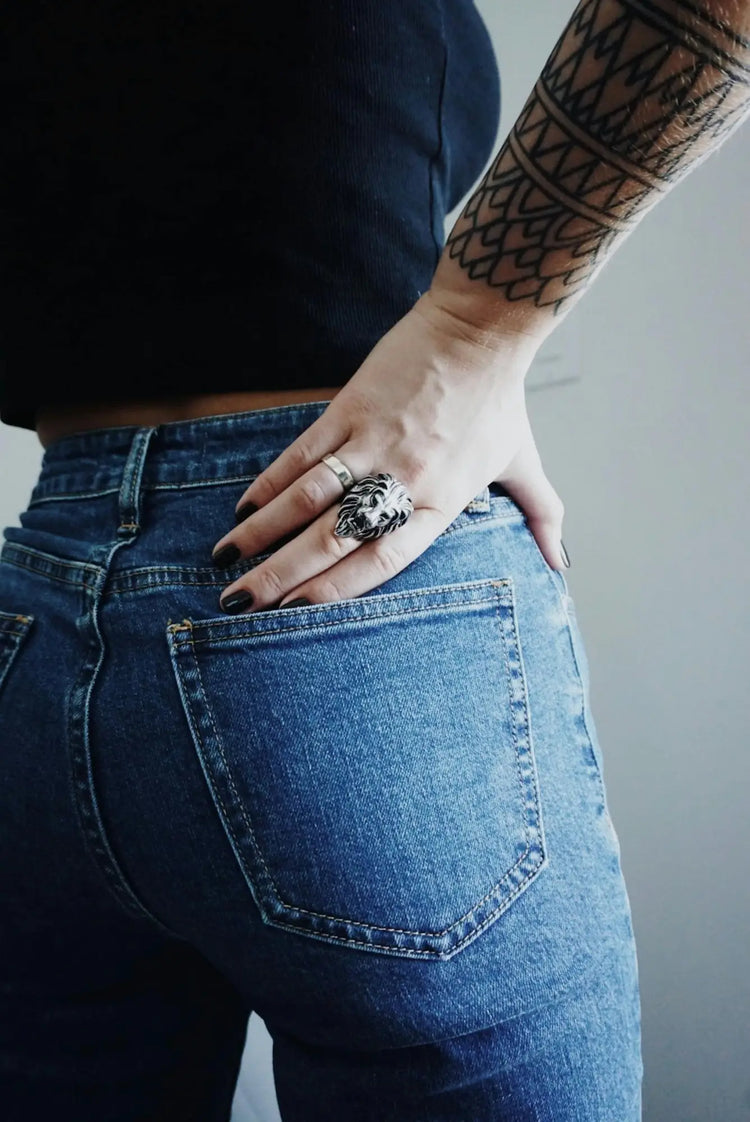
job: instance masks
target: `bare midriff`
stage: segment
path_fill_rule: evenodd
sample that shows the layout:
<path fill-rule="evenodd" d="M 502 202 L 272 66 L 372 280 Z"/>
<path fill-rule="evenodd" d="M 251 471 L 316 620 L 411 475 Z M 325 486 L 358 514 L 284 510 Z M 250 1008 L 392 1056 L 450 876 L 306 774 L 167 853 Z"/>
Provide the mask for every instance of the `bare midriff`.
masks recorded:
<path fill-rule="evenodd" d="M 38 409 L 36 416 L 36 431 L 43 448 L 62 436 L 91 429 L 127 425 L 154 425 L 162 423 L 313 401 L 330 401 L 342 387 L 336 386 L 277 391 L 242 391 L 194 395 L 177 398 L 98 403 L 89 405 L 59 406 Z"/>

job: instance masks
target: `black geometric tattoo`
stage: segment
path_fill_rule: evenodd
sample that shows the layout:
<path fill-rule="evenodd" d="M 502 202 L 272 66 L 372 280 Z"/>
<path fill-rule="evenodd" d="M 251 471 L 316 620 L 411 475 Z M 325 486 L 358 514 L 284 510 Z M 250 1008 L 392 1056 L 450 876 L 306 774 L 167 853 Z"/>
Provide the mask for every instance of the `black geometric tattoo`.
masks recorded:
<path fill-rule="evenodd" d="M 677 0 L 582 0 L 558 41 L 509 136 L 447 238 L 446 251 L 469 276 L 499 290 L 508 301 L 530 301 L 556 315 L 568 310 L 619 244 L 674 184 L 717 148 L 745 118 L 750 108 L 750 42 L 707 7 Z"/>

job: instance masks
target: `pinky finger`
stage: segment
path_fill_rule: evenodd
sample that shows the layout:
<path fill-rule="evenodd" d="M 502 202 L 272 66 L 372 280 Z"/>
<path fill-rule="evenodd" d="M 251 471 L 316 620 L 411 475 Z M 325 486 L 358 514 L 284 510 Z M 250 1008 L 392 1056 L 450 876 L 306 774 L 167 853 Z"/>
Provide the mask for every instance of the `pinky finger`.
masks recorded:
<path fill-rule="evenodd" d="M 405 524 L 373 541 L 363 543 L 358 548 L 314 578 L 303 583 L 290 592 L 279 606 L 284 607 L 286 602 L 304 598 L 313 603 L 331 602 L 353 598 L 375 589 L 401 572 L 427 549 L 451 520 L 433 508 L 419 508 L 414 511 Z"/>

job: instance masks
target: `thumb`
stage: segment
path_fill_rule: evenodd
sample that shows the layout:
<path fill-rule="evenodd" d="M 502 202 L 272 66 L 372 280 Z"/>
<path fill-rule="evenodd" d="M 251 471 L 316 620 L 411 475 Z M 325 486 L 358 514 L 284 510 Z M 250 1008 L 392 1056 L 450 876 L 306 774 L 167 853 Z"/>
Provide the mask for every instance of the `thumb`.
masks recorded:
<path fill-rule="evenodd" d="M 524 512 L 529 527 L 542 554 L 550 567 L 559 570 L 570 565 L 561 541 L 565 505 L 545 474 L 530 428 L 524 440 L 516 455 L 498 481 Z"/>

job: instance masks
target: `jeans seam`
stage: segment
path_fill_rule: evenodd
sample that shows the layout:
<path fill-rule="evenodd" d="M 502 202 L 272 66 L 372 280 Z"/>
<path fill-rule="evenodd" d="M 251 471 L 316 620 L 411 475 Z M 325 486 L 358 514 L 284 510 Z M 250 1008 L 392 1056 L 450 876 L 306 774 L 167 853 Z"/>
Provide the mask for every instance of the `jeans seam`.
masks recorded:
<path fill-rule="evenodd" d="M 600 798 L 601 807 L 606 810 L 607 806 L 606 792 L 603 775 L 596 757 L 593 745 L 593 739 L 586 712 L 586 693 L 572 630 L 568 607 L 562 592 L 554 579 L 552 570 L 547 566 L 548 576 L 554 588 L 562 609 L 565 620 L 565 630 L 570 653 L 572 657 L 580 696 L 580 705 L 579 716 L 584 730 L 588 748 L 595 772 Z"/>
<path fill-rule="evenodd" d="M 207 715 L 216 748 L 221 758 L 235 805 L 245 824 L 254 850 L 275 899 L 272 907 L 281 908 L 282 916 L 277 913 L 266 920 L 272 925 L 291 929 L 298 933 L 332 942 L 394 952 L 410 958 L 431 955 L 444 959 L 451 956 L 476 937 L 502 913 L 544 865 L 546 855 L 540 814 L 538 780 L 535 769 L 529 781 L 535 793 L 535 820 L 541 858 L 512 891 L 501 899 L 488 915 L 451 948 L 451 955 L 442 950 L 428 947 L 419 949 L 395 948 L 389 944 L 359 940 L 329 932 L 311 932 L 300 929 L 294 922 L 283 916 L 284 911 L 376 932 L 436 939 L 444 937 L 468 921 L 501 887 L 532 851 L 532 841 L 529 836 L 529 823 L 525 821 L 526 848 L 516 861 L 480 900 L 476 901 L 463 915 L 441 931 L 409 929 L 365 923 L 346 917 L 319 912 L 289 903 L 282 898 L 257 839 L 256 834 L 236 785 L 208 697 L 196 653 L 196 644 L 207 640 L 196 640 L 190 622 L 171 624 L 167 629 L 175 670 L 182 682 L 180 691 L 186 702 L 189 726 L 196 739 L 210 788 L 223 812 L 222 822 L 234 843 L 233 848 L 262 914 L 266 918 L 264 906 L 255 894 L 260 891 L 246 862 L 242 846 L 233 827 L 230 814 L 211 773 L 208 754 L 188 682 L 178 668 L 179 647 L 189 651 L 197 697 L 202 711 Z M 509 659 L 507 626 L 501 614 L 503 609 L 515 615 L 513 600 L 502 594 L 497 586 L 510 583 L 497 581 L 495 595 L 484 600 L 463 600 L 460 604 L 492 602 L 497 606 L 511 709 L 515 711 L 514 678 Z M 526 805 L 520 747 L 515 715 L 511 721 L 514 755 L 521 811 Z M 533 744 L 526 710 L 528 750 L 533 765 Z M 392 618 L 395 613 L 379 613 L 375 618 Z M 523 698 L 529 698 L 524 678 Z M 514 629 L 513 638 L 520 644 L 518 637 Z"/>

